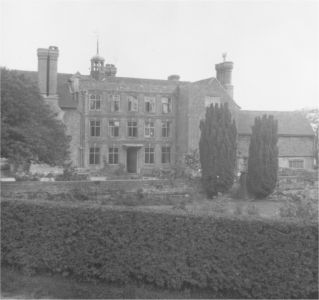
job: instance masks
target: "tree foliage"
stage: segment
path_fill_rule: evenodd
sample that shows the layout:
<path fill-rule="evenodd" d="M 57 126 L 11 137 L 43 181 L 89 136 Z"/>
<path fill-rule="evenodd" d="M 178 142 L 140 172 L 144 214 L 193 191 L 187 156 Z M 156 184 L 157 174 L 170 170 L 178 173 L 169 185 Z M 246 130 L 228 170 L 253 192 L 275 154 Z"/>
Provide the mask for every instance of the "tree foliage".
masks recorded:
<path fill-rule="evenodd" d="M 247 188 L 249 193 L 257 198 L 263 198 L 270 194 L 275 188 L 277 180 L 278 164 L 278 149 L 277 145 L 278 137 L 277 133 L 278 129 L 277 121 L 271 116 L 263 115 L 261 118 L 257 117 L 252 128 L 252 134 L 250 142 L 248 163 Z"/>
<path fill-rule="evenodd" d="M 301 113 L 307 118 L 315 133 L 315 139 L 314 143 L 315 149 L 314 148 L 315 167 L 318 168 L 319 166 L 319 109 L 317 108 L 316 108 L 306 109 L 306 108 L 301 110 Z"/>
<path fill-rule="evenodd" d="M 236 165 L 236 145 L 237 131 L 235 122 L 232 118 L 227 104 L 221 105 L 222 106 L 216 105 L 212 105 L 206 109 L 206 113 L 205 120 L 202 120 L 200 124 L 201 135 L 199 144 L 200 154 L 200 160 L 202 171 L 202 181 L 208 197 L 212 198 L 214 196 L 219 192 L 225 192 L 232 186 L 234 179 L 234 172 Z"/>
<path fill-rule="evenodd" d="M 50 165 L 62 165 L 68 157 L 69 153 L 68 151 L 70 138 L 65 133 L 65 128 L 64 124 L 56 119 L 50 109 L 44 102 L 36 86 L 22 75 L 15 71 L 11 71 L 6 69 L 1 69 L 1 127 L 2 131 L 1 138 L 1 156 L 7 158 L 15 167 L 28 166 L 33 162 L 46 163 Z"/>

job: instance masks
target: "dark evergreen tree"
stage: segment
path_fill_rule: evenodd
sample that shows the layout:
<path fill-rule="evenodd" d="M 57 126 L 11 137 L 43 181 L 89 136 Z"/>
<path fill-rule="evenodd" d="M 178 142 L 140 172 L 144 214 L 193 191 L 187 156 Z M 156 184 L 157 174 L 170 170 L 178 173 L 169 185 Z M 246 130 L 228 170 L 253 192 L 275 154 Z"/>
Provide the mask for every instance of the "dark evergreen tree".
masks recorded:
<path fill-rule="evenodd" d="M 271 116 L 263 115 L 261 119 L 260 117 L 255 118 L 255 122 L 252 128 L 252 132 L 249 149 L 247 184 L 247 191 L 253 196 L 260 199 L 265 197 L 274 191 L 277 182 L 278 162 L 278 149 L 277 145 L 278 137 L 277 133 L 278 129 L 277 121 Z"/>
<path fill-rule="evenodd" d="M 2 68 L 1 75 L 1 156 L 7 158 L 12 165 L 17 169 L 22 167 L 27 170 L 31 162 L 46 163 L 50 165 L 62 165 L 69 156 L 69 143 L 70 139 L 65 133 L 65 125 L 58 121 L 48 106 L 44 102 L 36 86 L 19 73 Z"/>
<path fill-rule="evenodd" d="M 221 105 L 222 106 L 216 105 L 212 105 L 206 109 L 206 114 L 205 119 L 200 122 L 201 135 L 199 144 L 200 156 L 200 160 L 202 172 L 202 181 L 208 197 L 211 198 L 219 192 L 225 192 L 232 186 L 234 179 L 234 172 L 236 165 L 236 145 L 237 131 L 235 122 L 232 118 L 227 104 Z"/>

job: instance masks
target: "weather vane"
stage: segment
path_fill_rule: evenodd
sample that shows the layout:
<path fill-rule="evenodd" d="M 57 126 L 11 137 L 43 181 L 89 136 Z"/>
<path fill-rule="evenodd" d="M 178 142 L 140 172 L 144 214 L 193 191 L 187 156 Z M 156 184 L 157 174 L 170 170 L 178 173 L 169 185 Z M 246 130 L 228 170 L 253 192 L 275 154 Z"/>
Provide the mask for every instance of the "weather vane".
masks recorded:
<path fill-rule="evenodd" d="M 97 55 L 99 55 L 99 34 L 97 28 L 94 32 L 95 37 L 96 35 L 97 45 Z"/>
<path fill-rule="evenodd" d="M 224 52 L 222 55 L 224 63 L 226 61 L 227 53 L 228 52 Z"/>

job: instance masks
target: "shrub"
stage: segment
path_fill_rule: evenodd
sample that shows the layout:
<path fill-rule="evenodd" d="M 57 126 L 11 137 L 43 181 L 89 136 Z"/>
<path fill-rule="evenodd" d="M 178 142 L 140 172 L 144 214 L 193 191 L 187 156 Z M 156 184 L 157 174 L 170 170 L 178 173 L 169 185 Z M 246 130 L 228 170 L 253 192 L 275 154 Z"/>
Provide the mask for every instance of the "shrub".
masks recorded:
<path fill-rule="evenodd" d="M 312 293 L 318 293 L 318 226 L 312 223 L 274 222 L 258 220 L 249 220 L 203 217 L 157 213 L 147 213 L 135 210 L 121 209 L 109 210 L 100 206 L 84 207 L 59 203 L 35 203 L 20 201 L 2 201 L 1 234 L 1 262 L 33 270 L 47 269 L 54 272 L 67 272 L 71 275 L 80 276 L 84 279 L 96 279 L 120 282 L 127 282 L 133 279 L 141 282 L 152 283 L 158 286 L 178 289 L 191 287 L 213 289 L 217 291 L 233 290 L 244 298 L 305 298 Z"/>
<path fill-rule="evenodd" d="M 278 137 L 277 133 L 278 129 L 277 121 L 271 116 L 263 115 L 263 118 L 257 117 L 252 128 L 252 133 L 249 148 L 247 183 L 247 188 L 249 193 L 257 198 L 264 198 L 273 192 L 276 186 L 278 167 L 278 149 L 277 145 Z"/>
<path fill-rule="evenodd" d="M 199 151 L 200 150 L 196 149 L 184 155 L 184 163 L 186 167 L 185 173 L 186 172 L 191 178 L 195 178 L 200 177 L 201 173 L 201 168 Z"/>
<path fill-rule="evenodd" d="M 280 209 L 279 213 L 281 217 L 297 218 L 303 220 L 314 220 L 312 221 L 318 220 L 318 208 L 313 206 L 310 202 L 306 203 L 297 202 L 295 203 L 288 202 L 283 206 Z"/>

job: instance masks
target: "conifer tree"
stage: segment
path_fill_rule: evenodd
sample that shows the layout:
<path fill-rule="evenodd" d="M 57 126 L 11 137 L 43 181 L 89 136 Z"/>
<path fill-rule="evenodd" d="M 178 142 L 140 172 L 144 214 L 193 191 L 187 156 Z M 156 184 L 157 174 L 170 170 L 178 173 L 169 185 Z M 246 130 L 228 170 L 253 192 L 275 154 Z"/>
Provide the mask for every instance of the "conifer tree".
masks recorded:
<path fill-rule="evenodd" d="M 234 172 L 236 165 L 236 143 L 237 131 L 235 122 L 232 118 L 227 104 L 221 105 L 216 104 L 207 108 L 205 119 L 200 122 L 201 135 L 199 144 L 200 156 L 200 160 L 202 172 L 202 179 L 203 185 L 209 198 L 216 196 L 218 192 L 225 192 L 232 186 L 234 178 Z"/>
<path fill-rule="evenodd" d="M 278 149 L 277 144 L 278 138 L 277 134 L 278 128 L 277 121 L 271 116 L 263 115 L 261 119 L 260 117 L 255 118 L 255 122 L 252 128 L 252 134 L 250 142 L 248 163 L 247 186 L 248 192 L 255 197 L 261 199 L 272 193 L 275 188 L 277 180 L 278 164 Z"/>

